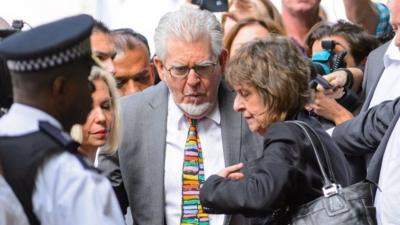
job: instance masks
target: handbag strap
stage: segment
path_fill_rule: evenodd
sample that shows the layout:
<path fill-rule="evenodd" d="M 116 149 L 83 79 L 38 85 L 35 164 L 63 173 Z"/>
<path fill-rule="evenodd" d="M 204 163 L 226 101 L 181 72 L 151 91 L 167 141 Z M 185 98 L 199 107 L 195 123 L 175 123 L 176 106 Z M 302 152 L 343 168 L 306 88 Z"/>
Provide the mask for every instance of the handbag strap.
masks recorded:
<path fill-rule="evenodd" d="M 320 170 L 323 177 L 323 179 L 324 187 L 322 188 L 325 196 L 329 196 L 337 192 L 338 185 L 336 183 L 336 179 L 335 179 L 330 158 L 326 150 L 325 146 L 322 142 L 317 134 L 314 129 L 307 124 L 301 121 L 294 120 L 292 121 L 286 121 L 287 123 L 291 123 L 296 125 L 302 129 L 309 140 L 311 144 Z M 321 148 L 323 152 L 328 169 L 329 174 L 331 179 L 329 179 L 327 174 L 324 168 L 320 157 L 315 143 L 314 140 L 318 143 Z M 311 131 L 312 135 L 311 136 L 309 131 Z"/>

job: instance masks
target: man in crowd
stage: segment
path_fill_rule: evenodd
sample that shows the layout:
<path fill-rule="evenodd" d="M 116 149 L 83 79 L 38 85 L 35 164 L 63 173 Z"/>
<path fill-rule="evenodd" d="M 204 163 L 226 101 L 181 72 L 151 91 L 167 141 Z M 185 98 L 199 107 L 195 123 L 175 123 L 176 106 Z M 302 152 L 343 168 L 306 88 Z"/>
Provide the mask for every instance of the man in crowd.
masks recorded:
<path fill-rule="evenodd" d="M 222 48 L 222 32 L 219 22 L 211 12 L 188 7 L 184 7 L 177 11 L 168 13 L 161 18 L 155 33 L 155 42 L 156 54 L 155 63 L 162 82 L 140 93 L 121 99 L 122 117 L 124 128 L 122 140 L 117 157 L 111 158 L 100 157 L 99 167 L 107 172 L 116 189 L 121 190 L 125 186 L 134 221 L 140 225 L 169 224 L 206 224 L 216 225 L 229 224 L 243 224 L 239 216 L 209 215 L 203 211 L 198 198 L 199 188 L 204 179 L 229 165 L 255 158 L 262 146 L 261 140 L 250 133 L 240 114 L 233 111 L 234 94 L 226 85 L 222 79 L 227 54 Z M 118 176 L 118 163 L 122 180 Z M 127 202 L 121 207 L 126 208 Z"/>
<path fill-rule="evenodd" d="M 85 160 L 77 153 L 77 144 L 67 134 L 74 123 L 84 123 L 91 108 L 91 94 L 94 85 L 87 80 L 93 63 L 91 56 L 89 38 L 94 23 L 93 18 L 87 15 L 78 15 L 40 26 L 27 31 L 18 33 L 2 41 L 0 45 L 0 54 L 6 61 L 11 74 L 14 98 L 14 102 L 8 113 L 0 119 L 0 161 L 2 165 L 4 177 L 15 193 L 22 206 L 31 224 L 86 224 L 124 224 L 121 212 L 109 181 L 88 166 Z"/>
<path fill-rule="evenodd" d="M 400 114 L 399 99 L 400 93 L 398 88 L 400 80 L 398 79 L 400 62 L 400 43 L 399 32 L 397 28 L 400 24 L 400 0 L 393 0 L 390 5 L 390 16 L 392 25 L 397 35 L 389 42 L 375 50 L 369 55 L 366 68 L 363 84 L 363 91 L 366 97 L 361 114 L 349 121 L 336 127 L 333 131 L 333 137 L 341 148 L 345 151 L 357 155 L 374 154 L 369 161 L 367 172 L 367 179 L 376 183 L 380 187 L 376 189 L 375 205 L 377 208 L 377 216 L 378 224 L 392 225 L 396 224 L 400 224 L 400 216 L 398 206 L 400 203 L 400 177 L 398 171 L 400 159 L 400 143 L 398 142 L 400 134 Z M 394 101 L 385 101 L 395 99 Z"/>
<path fill-rule="evenodd" d="M 303 48 L 305 48 L 305 40 L 308 33 L 311 28 L 312 27 L 321 20 L 319 14 L 320 0 L 286 0 L 282 0 L 282 17 L 284 25 L 287 35 L 295 40 L 297 44 Z"/>
<path fill-rule="evenodd" d="M 400 0 L 393 0 L 390 4 L 390 13 L 391 23 L 397 35 L 390 41 L 373 51 L 369 56 L 367 61 L 363 83 L 363 93 L 365 96 L 365 101 L 362 110 L 365 110 L 386 100 L 391 100 L 399 96 L 400 96 L 400 91 L 398 87 L 400 84 L 400 80 L 392 74 L 398 74 L 400 66 L 400 34 L 397 28 L 400 26 Z"/>
<path fill-rule="evenodd" d="M 150 66 L 150 52 L 147 40 L 144 36 L 130 29 L 120 29 L 112 31 L 112 37 L 117 53 L 114 62 L 116 83 L 121 95 L 124 96 L 139 92 L 153 85 L 155 80 L 154 74 Z"/>
<path fill-rule="evenodd" d="M 389 9 L 385 4 L 371 1 L 372 0 L 343 0 L 345 8 L 346 16 L 351 22 L 361 26 L 369 33 L 375 35 L 382 40 L 386 39 L 390 34 L 392 30 L 390 25 L 389 18 Z"/>
<path fill-rule="evenodd" d="M 395 225 L 400 224 L 400 212 L 398 207 L 400 204 L 400 175 L 398 171 L 400 159 L 400 144 L 399 140 L 400 134 L 400 97 L 392 101 L 386 101 L 361 113 L 352 119 L 344 123 L 337 126 L 333 131 L 332 136 L 338 145 L 345 153 L 358 156 L 368 154 L 374 154 L 369 162 L 367 170 L 367 179 L 378 185 L 375 195 L 375 204 L 377 212 L 376 216 L 379 225 Z"/>
<path fill-rule="evenodd" d="M 95 21 L 95 25 L 94 25 L 90 39 L 91 48 L 93 53 L 101 62 L 103 67 L 109 72 L 113 74 L 115 74 L 115 70 L 113 62 L 113 60 L 116 54 L 115 47 L 112 40 L 110 31 L 106 26 L 106 25 L 99 21 Z"/>

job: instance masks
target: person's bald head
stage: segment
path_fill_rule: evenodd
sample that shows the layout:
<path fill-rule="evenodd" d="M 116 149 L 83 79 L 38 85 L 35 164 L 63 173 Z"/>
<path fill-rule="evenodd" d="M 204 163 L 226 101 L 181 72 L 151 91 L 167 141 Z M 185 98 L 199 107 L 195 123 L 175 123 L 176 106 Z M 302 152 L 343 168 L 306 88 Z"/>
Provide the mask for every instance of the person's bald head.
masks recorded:
<path fill-rule="evenodd" d="M 154 84 L 155 77 L 150 68 L 150 53 L 146 38 L 142 35 L 129 29 L 120 29 L 112 32 L 112 36 L 117 50 L 117 54 L 114 60 L 115 72 L 116 70 L 115 76 L 117 83 L 118 91 L 119 89 L 121 95 L 124 96 L 139 92 Z"/>

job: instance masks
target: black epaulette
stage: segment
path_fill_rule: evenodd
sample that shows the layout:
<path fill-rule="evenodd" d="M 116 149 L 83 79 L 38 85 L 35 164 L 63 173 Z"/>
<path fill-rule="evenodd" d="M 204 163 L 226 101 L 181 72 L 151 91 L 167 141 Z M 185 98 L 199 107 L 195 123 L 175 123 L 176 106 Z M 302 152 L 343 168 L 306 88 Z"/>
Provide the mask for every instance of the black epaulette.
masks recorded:
<path fill-rule="evenodd" d="M 66 133 L 46 121 L 39 121 L 39 129 L 51 138 L 58 143 L 65 149 L 72 154 L 76 156 L 79 161 L 84 168 L 87 169 L 95 171 L 97 173 L 101 173 L 99 172 L 101 171 L 94 167 L 89 164 L 78 150 L 78 148 L 80 144 L 74 140 Z"/>

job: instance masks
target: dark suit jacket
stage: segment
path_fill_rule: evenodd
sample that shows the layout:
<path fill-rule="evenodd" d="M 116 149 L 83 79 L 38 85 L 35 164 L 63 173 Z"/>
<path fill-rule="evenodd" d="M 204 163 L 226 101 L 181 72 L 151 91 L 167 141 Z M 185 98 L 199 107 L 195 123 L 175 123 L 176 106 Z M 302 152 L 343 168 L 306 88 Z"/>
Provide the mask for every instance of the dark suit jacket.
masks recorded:
<path fill-rule="evenodd" d="M 332 133 L 332 137 L 338 145 L 346 154 L 359 156 L 371 153 L 373 153 L 373 156 L 368 165 L 367 170 L 367 179 L 377 184 L 378 183 L 382 160 L 386 147 L 387 143 L 396 124 L 400 116 L 400 97 L 392 101 L 386 101 L 366 111 L 361 113 L 351 120 L 337 126 Z"/>
<path fill-rule="evenodd" d="M 121 191 L 121 174 L 135 223 L 139 225 L 163 225 L 165 221 L 164 209 L 165 205 L 164 186 L 164 166 L 166 143 L 167 117 L 168 98 L 169 92 L 163 81 L 159 84 L 147 89 L 143 92 L 130 96 L 122 98 L 121 102 L 122 114 L 123 136 L 121 144 L 118 150 L 119 158 L 102 156 L 99 161 L 99 167 L 106 172 L 119 192 L 120 200 L 124 195 Z M 250 133 L 245 121 L 241 118 L 241 114 L 233 111 L 234 92 L 222 82 L 219 89 L 219 107 L 221 115 L 221 128 L 225 165 L 231 165 L 249 159 L 255 158 L 262 153 L 257 151 L 257 147 L 262 146 L 262 139 Z M 228 216 L 224 224 L 230 224 L 232 218 Z M 120 169 L 119 176 L 118 164 Z"/>
<path fill-rule="evenodd" d="M 391 41 L 389 41 L 383 45 L 373 51 L 369 54 L 365 68 L 361 93 L 361 97 L 364 101 L 360 111 L 363 112 L 367 110 L 369 106 L 377 85 L 379 81 L 384 70 L 384 66 L 383 59 L 385 53 Z M 372 156 L 372 154 L 359 154 L 347 156 L 352 168 L 353 176 L 353 182 L 357 182 L 365 179 L 366 173 L 366 165 L 369 160 Z"/>
<path fill-rule="evenodd" d="M 250 162 L 245 165 L 245 178 L 238 181 L 231 181 L 216 175 L 209 177 L 204 184 L 200 193 L 201 202 L 207 207 L 216 212 L 233 214 L 238 213 L 248 216 L 259 216 L 268 215 L 277 209 L 287 206 L 295 207 L 321 196 L 322 194 L 321 188 L 323 179 L 317 163 L 315 155 L 309 140 L 305 135 L 304 131 L 296 125 L 283 122 L 278 122 L 271 125 L 267 130 L 264 141 L 263 154 L 260 158 Z M 303 112 L 294 118 L 305 122 L 310 125 L 316 130 L 325 146 L 332 163 L 334 175 L 338 183 L 347 186 L 349 183 L 349 174 L 347 162 L 343 154 L 315 119 Z M 320 155 L 321 159 L 323 156 L 320 148 Z"/>
<path fill-rule="evenodd" d="M 362 95 L 364 102 L 361 111 L 366 111 L 368 108 L 371 101 L 377 85 L 379 81 L 384 70 L 384 66 L 383 59 L 385 53 L 391 41 L 389 41 L 376 49 L 369 54 L 366 65 L 363 79 L 362 90 Z"/>

